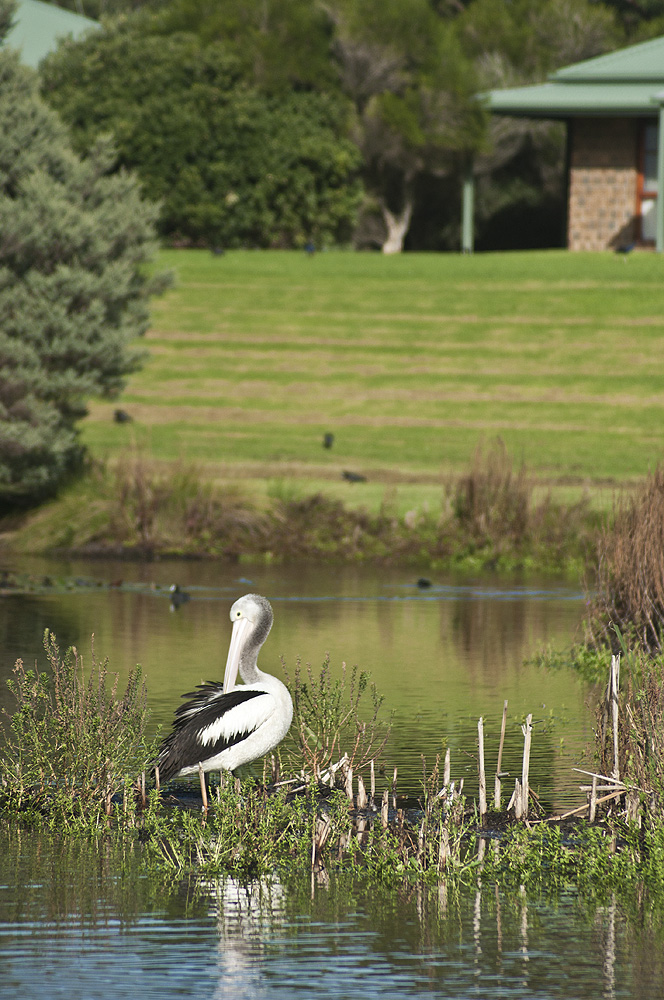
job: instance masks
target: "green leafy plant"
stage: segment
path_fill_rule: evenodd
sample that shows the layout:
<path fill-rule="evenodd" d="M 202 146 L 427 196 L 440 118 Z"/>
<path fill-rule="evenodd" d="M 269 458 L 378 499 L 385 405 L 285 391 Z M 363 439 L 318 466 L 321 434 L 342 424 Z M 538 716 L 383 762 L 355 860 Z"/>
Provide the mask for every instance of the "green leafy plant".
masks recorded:
<path fill-rule="evenodd" d="M 331 677 L 329 657 L 327 655 L 317 676 L 309 663 L 304 670 L 298 659 L 292 679 L 284 663 L 283 667 L 293 697 L 294 719 L 291 731 L 294 735 L 294 744 L 289 763 L 303 768 L 316 782 L 336 763 L 345 757 L 345 767 L 357 772 L 377 759 L 384 748 L 390 728 L 379 719 L 383 698 L 378 694 L 375 684 L 370 683 L 369 674 L 354 666 L 349 670 L 342 662 L 341 675 L 336 678 Z M 362 718 L 367 699 L 368 718 Z"/>
<path fill-rule="evenodd" d="M 11 714 L 6 712 L 5 739 L 0 760 L 3 791 L 6 803 L 57 812 L 64 816 L 110 813 L 113 796 L 126 789 L 146 767 L 155 750 L 145 736 L 147 719 L 146 694 L 139 665 L 130 673 L 124 693 L 119 695 L 117 674 L 108 686 L 108 661 L 97 659 L 92 638 L 91 667 L 86 681 L 83 658 L 73 646 L 62 657 L 55 636 L 46 629 L 44 636 L 44 648 L 51 672 L 27 669 L 21 659 L 17 660 L 9 687 L 16 701 L 16 710 Z"/>

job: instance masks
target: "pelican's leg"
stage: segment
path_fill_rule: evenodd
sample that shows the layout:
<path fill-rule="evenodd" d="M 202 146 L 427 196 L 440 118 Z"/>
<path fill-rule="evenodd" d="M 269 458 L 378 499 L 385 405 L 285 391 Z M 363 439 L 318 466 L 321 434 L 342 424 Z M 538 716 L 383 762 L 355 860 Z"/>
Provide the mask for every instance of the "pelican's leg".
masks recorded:
<path fill-rule="evenodd" d="M 203 811 L 207 814 L 208 806 L 208 800 L 206 784 L 205 775 L 202 764 L 201 765 L 200 761 L 198 766 L 203 806 Z"/>

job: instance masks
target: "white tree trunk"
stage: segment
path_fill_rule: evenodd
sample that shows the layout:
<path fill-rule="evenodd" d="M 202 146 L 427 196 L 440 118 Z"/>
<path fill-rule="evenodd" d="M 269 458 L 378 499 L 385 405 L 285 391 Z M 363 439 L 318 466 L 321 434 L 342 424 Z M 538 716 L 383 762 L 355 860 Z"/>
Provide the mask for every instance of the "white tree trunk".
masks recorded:
<path fill-rule="evenodd" d="M 401 213 L 392 213 L 384 203 L 381 207 L 383 217 L 387 230 L 387 236 L 382 246 L 382 253 L 387 254 L 400 253 L 403 249 L 403 245 L 411 220 L 413 208 L 413 202 L 411 197 L 407 197 Z"/>

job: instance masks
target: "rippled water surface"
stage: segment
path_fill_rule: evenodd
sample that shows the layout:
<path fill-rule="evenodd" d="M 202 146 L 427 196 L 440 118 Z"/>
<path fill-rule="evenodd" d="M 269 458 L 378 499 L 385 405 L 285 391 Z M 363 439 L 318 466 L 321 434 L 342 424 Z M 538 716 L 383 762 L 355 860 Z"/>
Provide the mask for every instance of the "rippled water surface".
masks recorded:
<path fill-rule="evenodd" d="M 109 848 L 92 845 L 69 846 L 4 831 L 0 836 L 0 952 L 2 956 L 1 997 L 80 999 L 101 997 L 284 998 L 295 997 L 385 998 L 434 996 L 456 998 L 607 998 L 659 999 L 664 968 L 661 921 L 652 916 L 645 898 L 641 914 L 631 920 L 616 899 L 585 906 L 571 893 L 549 900 L 517 890 L 509 897 L 490 887 L 456 893 L 446 888 L 388 890 L 346 880 L 311 886 L 307 874 L 282 883 L 277 876 L 243 886 L 228 877 L 196 887 L 160 887 L 141 875 L 139 848 L 122 857 Z"/>

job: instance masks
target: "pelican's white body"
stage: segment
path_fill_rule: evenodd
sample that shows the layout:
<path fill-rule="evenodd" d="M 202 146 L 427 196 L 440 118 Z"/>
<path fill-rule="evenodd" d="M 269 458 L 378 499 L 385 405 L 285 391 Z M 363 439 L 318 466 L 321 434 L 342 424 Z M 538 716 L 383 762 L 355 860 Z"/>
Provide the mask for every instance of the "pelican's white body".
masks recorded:
<path fill-rule="evenodd" d="M 236 707 L 220 716 L 216 721 L 198 733 L 197 738 L 203 748 L 217 742 L 220 737 L 230 738 L 239 733 L 250 731 L 246 738 L 224 750 L 216 756 L 205 759 L 203 765 L 204 771 L 228 770 L 232 771 L 244 764 L 263 756 L 277 746 L 286 735 L 292 722 L 293 708 L 291 697 L 285 685 L 274 676 L 258 670 L 261 679 L 257 683 L 242 686 L 244 690 L 259 690 L 264 693 L 254 699 Z M 197 763 L 181 768 L 178 774 L 182 776 L 196 774 L 200 771 Z"/>
<path fill-rule="evenodd" d="M 268 635 L 273 621 L 273 614 L 269 601 L 258 595 L 247 595 L 233 604 L 230 614 L 233 626 L 223 685 L 212 683 L 199 687 L 192 700 L 178 709 L 172 732 L 162 743 L 157 763 L 166 777 L 192 775 L 200 771 L 233 770 L 264 755 L 277 746 L 287 733 L 292 721 L 293 707 L 291 697 L 285 685 L 275 677 L 260 670 L 257 665 L 258 652 Z M 238 671 L 245 684 L 236 685 Z"/>

